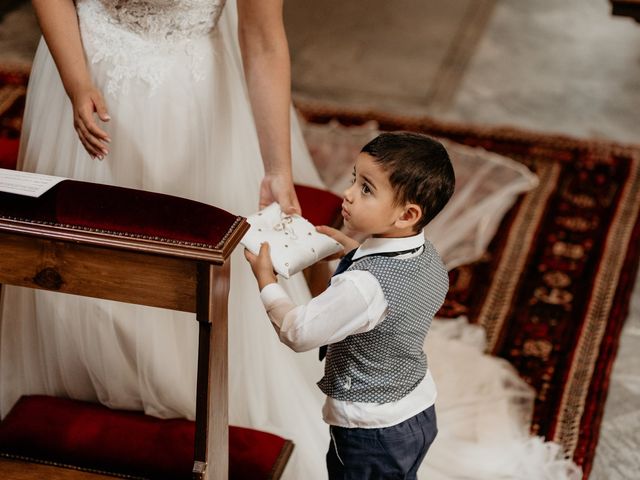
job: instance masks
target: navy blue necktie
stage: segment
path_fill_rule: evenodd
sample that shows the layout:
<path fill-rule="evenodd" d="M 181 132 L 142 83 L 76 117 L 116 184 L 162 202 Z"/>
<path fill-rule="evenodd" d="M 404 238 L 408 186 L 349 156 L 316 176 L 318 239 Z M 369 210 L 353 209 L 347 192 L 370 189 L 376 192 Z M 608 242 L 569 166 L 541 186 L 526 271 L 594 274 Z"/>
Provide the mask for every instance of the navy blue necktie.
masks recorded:
<path fill-rule="evenodd" d="M 336 275 L 340 274 L 346 271 L 354 262 L 353 257 L 358 248 L 352 250 L 342 257 L 337 267 L 332 276 L 332 277 Z"/>
<path fill-rule="evenodd" d="M 341 259 L 335 271 L 331 277 L 340 274 L 346 271 L 353 263 L 353 257 L 357 249 L 353 249 L 344 256 Z M 319 347 L 319 360 L 321 361 L 325 358 L 327 351 L 327 345 L 322 345 L 324 346 Z"/>

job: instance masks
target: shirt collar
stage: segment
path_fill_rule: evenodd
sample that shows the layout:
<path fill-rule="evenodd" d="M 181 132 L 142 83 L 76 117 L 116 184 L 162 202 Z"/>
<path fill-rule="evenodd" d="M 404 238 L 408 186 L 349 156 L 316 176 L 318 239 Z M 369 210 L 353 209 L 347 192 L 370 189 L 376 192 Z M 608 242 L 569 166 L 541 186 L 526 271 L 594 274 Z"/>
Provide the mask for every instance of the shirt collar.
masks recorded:
<path fill-rule="evenodd" d="M 362 243 L 353 256 L 353 260 L 369 255 L 392 252 L 399 252 L 414 249 L 424 245 L 425 241 L 424 231 L 422 231 L 417 234 L 409 237 L 393 238 L 370 237 Z"/>

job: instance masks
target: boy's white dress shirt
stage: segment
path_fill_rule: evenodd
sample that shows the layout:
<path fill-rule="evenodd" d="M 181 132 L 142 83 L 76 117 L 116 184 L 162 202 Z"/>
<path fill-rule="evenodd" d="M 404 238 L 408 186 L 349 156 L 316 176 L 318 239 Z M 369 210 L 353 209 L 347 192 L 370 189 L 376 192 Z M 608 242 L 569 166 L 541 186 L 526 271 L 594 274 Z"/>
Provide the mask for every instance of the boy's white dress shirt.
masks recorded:
<path fill-rule="evenodd" d="M 342 340 L 350 335 L 370 331 L 386 317 L 387 304 L 381 286 L 375 277 L 367 271 L 352 270 L 333 277 L 327 290 L 304 305 L 296 306 L 281 286 L 276 283 L 270 284 L 262 289 L 261 297 L 273 325 L 279 335 L 281 341 L 296 351 L 305 351 Z M 436 387 L 428 368 L 426 375 L 413 391 L 398 401 L 383 404 L 342 401 L 327 396 L 323 409 L 324 422 L 332 425 L 350 428 L 380 428 L 394 425 L 414 416 L 434 404 L 436 397 Z M 424 233 L 420 233 L 414 236 L 401 238 L 369 238 L 355 252 L 353 260 L 369 255 L 405 251 L 424 246 Z M 399 255 L 394 258 L 410 258 L 423 252 L 419 249 L 414 253 Z"/>

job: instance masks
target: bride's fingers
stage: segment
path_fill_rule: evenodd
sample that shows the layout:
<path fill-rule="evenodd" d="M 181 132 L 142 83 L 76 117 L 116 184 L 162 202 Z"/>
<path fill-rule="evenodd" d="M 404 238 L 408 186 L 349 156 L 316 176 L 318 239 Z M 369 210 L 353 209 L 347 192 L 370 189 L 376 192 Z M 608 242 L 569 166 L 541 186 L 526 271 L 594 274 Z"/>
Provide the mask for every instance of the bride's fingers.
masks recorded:
<path fill-rule="evenodd" d="M 301 214 L 301 209 L 293 184 L 283 186 L 276 180 L 272 181 L 271 188 L 272 186 L 272 191 L 283 212 L 288 215 Z"/>
<path fill-rule="evenodd" d="M 97 157 L 101 157 L 104 155 L 100 151 L 94 147 L 88 139 L 85 134 L 86 130 L 79 125 L 77 125 L 76 130 L 79 139 L 85 149 L 90 155 L 93 158 Z"/>
<path fill-rule="evenodd" d="M 259 204 L 259 210 L 262 210 L 271 204 L 273 202 L 270 202 L 268 198 L 265 196 L 261 195 L 260 197 Z"/>
<path fill-rule="evenodd" d="M 92 99 L 93 100 L 98 117 L 103 121 L 109 121 L 111 117 L 108 113 L 104 100 L 100 94 L 96 94 Z"/>
<path fill-rule="evenodd" d="M 284 205 L 282 206 L 282 210 L 285 214 L 289 215 L 293 215 L 296 214 L 301 215 L 301 209 L 299 204 L 295 198 L 294 200 L 290 200 L 288 205 Z"/>
<path fill-rule="evenodd" d="M 287 214 L 291 215 L 296 214 L 301 215 L 301 207 L 294 187 L 289 189 L 288 190 L 288 203 Z"/>
<path fill-rule="evenodd" d="M 91 146 L 84 138 L 82 134 L 78 131 L 78 137 L 81 143 L 89 155 L 90 155 L 91 159 L 93 159 L 97 158 L 97 155 L 94 150 Z"/>
<path fill-rule="evenodd" d="M 83 127 L 94 136 L 102 140 L 106 140 L 108 137 L 106 133 L 99 128 L 95 122 L 94 115 L 94 103 L 90 100 L 78 106 L 75 115 L 75 119 L 78 124 L 82 124 Z"/>
<path fill-rule="evenodd" d="M 109 142 L 110 139 L 107 133 L 98 126 L 95 120 L 93 112 L 93 108 L 81 108 L 78 112 L 81 121 L 84 125 L 87 131 L 94 137 L 98 139 L 102 142 Z"/>
<path fill-rule="evenodd" d="M 77 125 L 77 129 L 84 139 L 87 145 L 88 143 L 91 147 L 91 151 L 89 152 L 99 157 L 103 157 L 108 154 L 108 150 L 104 144 L 97 138 L 89 132 L 85 124 L 81 120 Z"/>
<path fill-rule="evenodd" d="M 294 193 L 292 201 L 292 210 L 293 210 L 291 214 L 295 214 L 302 215 L 301 208 L 299 201 L 294 191 Z"/>
<path fill-rule="evenodd" d="M 81 125 L 81 127 L 83 134 L 87 140 L 94 148 L 99 150 L 104 155 L 108 154 L 108 149 L 104 142 L 94 135 L 88 129 L 86 125 Z"/>

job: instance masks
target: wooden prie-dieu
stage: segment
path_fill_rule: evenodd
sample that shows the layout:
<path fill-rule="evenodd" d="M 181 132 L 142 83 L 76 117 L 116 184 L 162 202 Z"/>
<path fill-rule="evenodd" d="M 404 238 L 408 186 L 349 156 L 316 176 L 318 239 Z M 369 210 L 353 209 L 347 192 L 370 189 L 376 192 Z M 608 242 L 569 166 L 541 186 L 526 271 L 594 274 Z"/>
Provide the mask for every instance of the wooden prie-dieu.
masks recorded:
<path fill-rule="evenodd" d="M 245 219 L 212 206 L 182 198 L 132 189 L 70 180 L 66 179 L 38 198 L 0 193 L 0 283 L 119 301 L 195 313 L 199 328 L 195 450 L 193 468 L 193 479 L 224 480 L 228 479 L 228 386 L 227 309 L 231 254 L 248 227 Z M 209 405 L 216 410 L 210 416 Z"/>

